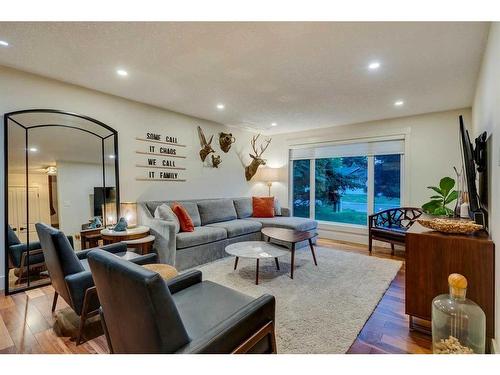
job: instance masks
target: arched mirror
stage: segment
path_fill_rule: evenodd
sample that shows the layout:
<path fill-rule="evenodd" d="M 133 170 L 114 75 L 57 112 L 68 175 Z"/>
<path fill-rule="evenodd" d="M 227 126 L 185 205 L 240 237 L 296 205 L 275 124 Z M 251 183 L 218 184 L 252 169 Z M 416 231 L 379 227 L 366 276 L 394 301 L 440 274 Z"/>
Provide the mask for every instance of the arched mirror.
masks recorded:
<path fill-rule="evenodd" d="M 6 256 L 5 289 L 7 294 L 50 283 L 34 224 L 41 221 L 61 230 L 71 239 L 75 251 L 98 245 L 101 228 L 115 223 L 119 205 L 118 148 L 117 132 L 102 122 L 83 115 L 50 109 L 13 111 L 4 115 L 5 147 L 5 178 Z"/>

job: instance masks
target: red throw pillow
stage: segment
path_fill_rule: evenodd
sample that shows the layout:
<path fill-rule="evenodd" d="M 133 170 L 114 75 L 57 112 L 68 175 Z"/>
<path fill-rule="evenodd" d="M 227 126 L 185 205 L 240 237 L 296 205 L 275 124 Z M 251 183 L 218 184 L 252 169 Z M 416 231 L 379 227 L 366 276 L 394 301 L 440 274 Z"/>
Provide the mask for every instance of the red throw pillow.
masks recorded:
<path fill-rule="evenodd" d="M 180 230 L 183 232 L 193 232 L 194 230 L 194 225 L 192 220 L 189 214 L 185 208 L 180 204 L 176 202 L 172 205 L 172 210 L 178 218 L 179 220 L 180 226 Z"/>
<path fill-rule="evenodd" d="M 252 197 L 253 211 L 253 217 L 266 218 L 275 217 L 274 204 L 274 197 Z"/>

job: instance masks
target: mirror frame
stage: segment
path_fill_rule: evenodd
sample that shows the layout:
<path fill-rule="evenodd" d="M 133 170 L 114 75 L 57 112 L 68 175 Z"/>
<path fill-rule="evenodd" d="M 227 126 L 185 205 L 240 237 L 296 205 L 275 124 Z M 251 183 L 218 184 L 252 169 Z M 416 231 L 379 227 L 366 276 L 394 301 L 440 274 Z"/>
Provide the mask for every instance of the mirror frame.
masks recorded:
<path fill-rule="evenodd" d="M 28 130 L 43 127 L 64 127 L 86 132 L 91 134 L 101 139 L 103 187 L 106 188 L 105 169 L 104 141 L 112 136 L 114 140 L 114 162 L 115 174 L 116 206 L 117 214 L 119 214 L 120 204 L 119 165 L 118 142 L 118 132 L 107 124 L 88 116 L 66 111 L 53 109 L 27 109 L 5 113 L 4 116 L 4 216 L 5 220 L 4 231 L 5 238 L 4 245 L 5 252 L 4 256 L 5 266 L 5 278 L 4 282 L 5 286 L 4 293 L 8 295 L 40 287 L 51 284 L 50 276 L 47 283 L 42 283 L 31 286 L 29 284 L 29 264 L 27 268 L 28 276 L 27 286 L 11 291 L 9 289 L 9 284 L 8 233 L 8 215 L 9 211 L 8 198 L 8 179 L 9 163 L 8 156 L 9 152 L 8 147 L 8 129 L 10 121 L 25 129 L 25 149 L 26 159 L 25 170 L 26 186 L 28 186 Z M 112 133 L 109 136 L 103 137 L 95 133 L 77 126 L 64 124 L 48 124 L 42 123 L 32 126 L 25 126 L 14 118 L 17 115 L 25 114 L 27 113 L 52 113 L 68 117 L 69 118 L 75 117 L 95 124 L 100 126 Z M 29 219 L 29 206 L 27 203 L 26 208 L 26 214 Z M 27 236 L 27 242 L 29 245 L 29 230 Z M 28 190 L 26 187 L 26 197 L 28 200 Z M 104 207 L 103 218 L 107 214 Z M 29 261 L 29 250 L 28 252 L 28 263 Z M 105 225 L 105 220 L 102 224 Z"/>

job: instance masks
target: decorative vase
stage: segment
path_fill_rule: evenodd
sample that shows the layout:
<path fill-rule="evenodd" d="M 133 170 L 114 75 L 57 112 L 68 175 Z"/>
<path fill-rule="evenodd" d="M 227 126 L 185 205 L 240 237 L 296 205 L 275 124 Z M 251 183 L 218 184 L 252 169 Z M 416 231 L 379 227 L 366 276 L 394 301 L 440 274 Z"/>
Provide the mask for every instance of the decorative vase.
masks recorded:
<path fill-rule="evenodd" d="M 436 354 L 484 354 L 485 347 L 486 318 L 482 309 L 474 302 L 466 298 L 467 280 L 465 277 L 459 274 L 452 274 L 448 277 L 449 289 L 449 294 L 438 295 L 432 302 L 432 330 L 433 352 Z"/>
<path fill-rule="evenodd" d="M 459 218 L 461 217 L 461 208 L 464 203 L 468 203 L 465 176 L 463 168 L 459 171 L 454 166 L 455 174 L 456 172 L 457 190 L 458 195 L 457 197 L 456 204 L 454 210 L 454 217 Z"/>

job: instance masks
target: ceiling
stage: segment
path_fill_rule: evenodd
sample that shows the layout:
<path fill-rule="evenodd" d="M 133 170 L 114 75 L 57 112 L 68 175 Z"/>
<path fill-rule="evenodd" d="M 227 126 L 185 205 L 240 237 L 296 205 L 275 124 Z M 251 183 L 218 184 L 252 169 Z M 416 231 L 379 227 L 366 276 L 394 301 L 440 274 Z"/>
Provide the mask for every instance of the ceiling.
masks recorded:
<path fill-rule="evenodd" d="M 253 22 L 218 22 L 82 23 L 4 23 L 0 24 L 0 39 L 10 42 L 9 47 L 0 47 L 0 64 L 31 72 L 130 99 L 232 126 L 259 129 L 271 134 L 418 114 L 465 107 L 472 105 L 475 86 L 488 31 L 488 23 L 431 23 Z M 375 71 L 368 70 L 368 63 L 379 60 L 381 67 Z M 115 72 L 120 68 L 130 73 L 127 77 L 119 77 Z M 393 106 L 396 100 L 404 100 L 404 106 Z M 226 105 L 224 110 L 216 109 L 218 102 Z"/>

